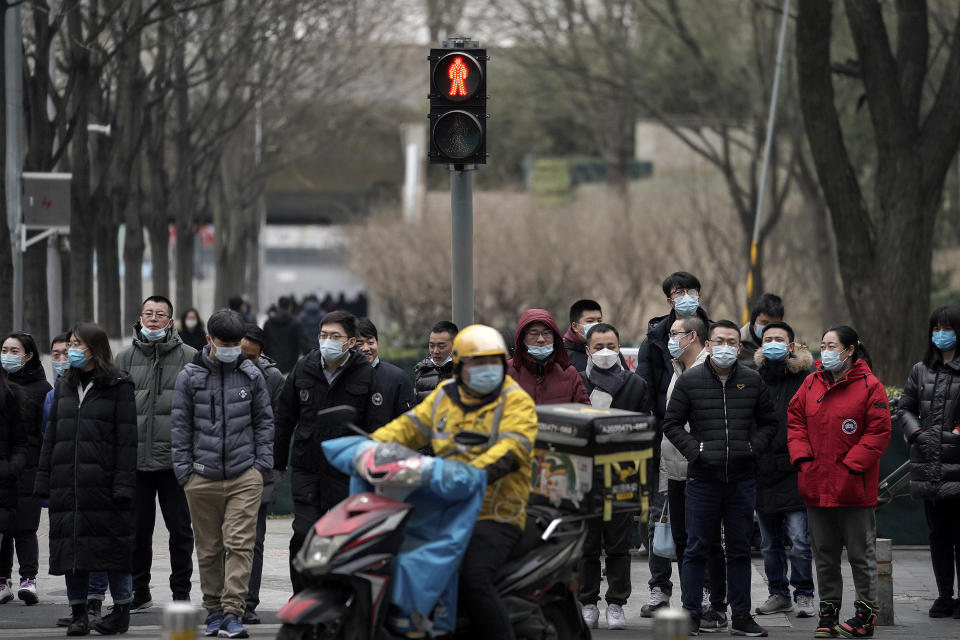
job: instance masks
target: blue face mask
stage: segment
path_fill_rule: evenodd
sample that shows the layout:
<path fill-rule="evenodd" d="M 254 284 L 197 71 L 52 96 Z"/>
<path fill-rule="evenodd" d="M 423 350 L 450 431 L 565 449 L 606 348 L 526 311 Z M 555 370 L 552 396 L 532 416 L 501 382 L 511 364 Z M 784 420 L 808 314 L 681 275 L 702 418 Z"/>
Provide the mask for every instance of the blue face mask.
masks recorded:
<path fill-rule="evenodd" d="M 216 347 L 216 351 L 215 355 L 216 359 L 223 363 L 234 363 L 241 354 L 241 347 L 239 346 L 231 347 L 222 346 Z"/>
<path fill-rule="evenodd" d="M 22 356 L 11 354 L 2 354 L 0 357 L 0 362 L 2 365 L 3 369 L 10 373 L 15 373 L 21 370 L 23 366 Z"/>
<path fill-rule="evenodd" d="M 165 338 L 166 334 L 166 329 L 160 329 L 152 330 L 142 326 L 140 331 L 143 336 L 150 342 L 157 342 L 161 341 Z"/>
<path fill-rule="evenodd" d="M 668 349 L 670 353 L 672 358 L 679 358 L 682 354 L 686 347 L 679 347 L 679 339 L 674 337 L 670 337 L 668 341 Z"/>
<path fill-rule="evenodd" d="M 760 325 L 758 324 L 754 326 L 754 333 L 755 335 L 758 339 L 762 338 L 763 330 L 765 329 L 766 325 Z"/>
<path fill-rule="evenodd" d="M 331 339 L 319 340 L 319 349 L 325 362 L 337 362 L 343 355 L 344 343 L 339 342 Z"/>
<path fill-rule="evenodd" d="M 583 331 L 585 341 L 586 340 L 589 332 L 590 330 L 591 329 L 599 323 L 589 323 L 581 325 Z"/>
<path fill-rule="evenodd" d="M 528 353 L 535 359 L 539 361 L 546 360 L 554 351 L 554 347 L 553 343 L 548 345 L 540 346 L 527 346 Z"/>
<path fill-rule="evenodd" d="M 775 342 L 764 343 L 762 347 L 762 353 L 768 360 L 775 361 L 780 361 L 785 359 L 789 350 L 785 343 Z"/>
<path fill-rule="evenodd" d="M 499 364 L 488 364 L 486 365 L 477 365 L 469 368 L 469 382 L 467 386 L 478 394 L 483 395 L 489 394 L 499 387 L 502 383 L 504 374 L 503 366 Z"/>
<path fill-rule="evenodd" d="M 840 359 L 840 352 L 827 350 L 823 350 L 821 353 L 821 357 L 822 365 L 824 369 L 831 372 L 840 370 L 843 366 L 844 362 L 850 357 Z"/>
<path fill-rule="evenodd" d="M 674 300 L 674 310 L 681 316 L 690 316 L 694 314 L 699 307 L 699 297 L 695 297 L 690 295 L 684 295 L 678 300 Z"/>
<path fill-rule="evenodd" d="M 452 361 L 452 356 L 453 355 L 449 356 L 439 364 L 434 360 L 431 359 L 437 367 L 442 367 L 446 365 L 448 363 Z"/>
<path fill-rule="evenodd" d="M 957 343 L 957 339 L 956 332 L 951 330 L 946 331 L 934 331 L 932 334 L 932 342 L 940 351 L 948 351 L 954 348 Z"/>
<path fill-rule="evenodd" d="M 57 361 L 52 363 L 53 369 L 58 376 L 63 376 L 70 367 L 69 361 Z"/>
<path fill-rule="evenodd" d="M 711 359 L 717 366 L 724 369 L 733 365 L 737 359 L 737 349 L 738 348 L 726 345 L 714 346 L 711 349 Z"/>
<path fill-rule="evenodd" d="M 81 369 L 87 365 L 90 359 L 85 354 L 86 349 L 74 348 L 70 348 L 68 351 L 68 362 L 71 367 Z"/>

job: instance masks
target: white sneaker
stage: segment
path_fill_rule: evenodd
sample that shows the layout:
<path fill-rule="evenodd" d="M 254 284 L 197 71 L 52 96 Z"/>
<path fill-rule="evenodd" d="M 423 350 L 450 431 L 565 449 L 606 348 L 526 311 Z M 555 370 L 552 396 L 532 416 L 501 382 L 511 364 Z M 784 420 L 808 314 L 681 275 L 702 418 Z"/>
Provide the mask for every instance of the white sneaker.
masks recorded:
<path fill-rule="evenodd" d="M 817 609 L 814 603 L 812 596 L 804 595 L 797 595 L 795 604 L 796 616 L 799 618 L 813 617 L 817 613 Z"/>
<path fill-rule="evenodd" d="M 702 611 L 705 611 L 710 608 L 711 604 L 710 597 L 710 589 L 704 587 L 702 591 Z"/>
<path fill-rule="evenodd" d="M 35 605 L 38 601 L 38 596 L 36 584 L 36 580 L 32 578 L 28 578 L 21 581 L 17 595 L 19 599 L 23 601 L 27 605 Z"/>
<path fill-rule="evenodd" d="M 606 611 L 607 628 L 611 630 L 621 630 L 626 628 L 626 619 L 621 605 L 615 604 L 608 604 Z"/>
<path fill-rule="evenodd" d="M 650 593 L 650 597 L 647 604 L 643 605 L 641 609 L 641 616 L 647 618 L 652 617 L 655 611 L 664 607 L 669 607 L 669 597 L 662 591 L 660 587 L 653 587 Z"/>
<path fill-rule="evenodd" d="M 14 594 L 12 581 L 8 579 L 2 579 L 0 582 L 0 604 L 4 604 L 10 601 L 14 598 Z"/>
<path fill-rule="evenodd" d="M 582 614 L 584 621 L 589 629 L 597 629 L 600 613 L 596 604 L 583 604 Z"/>

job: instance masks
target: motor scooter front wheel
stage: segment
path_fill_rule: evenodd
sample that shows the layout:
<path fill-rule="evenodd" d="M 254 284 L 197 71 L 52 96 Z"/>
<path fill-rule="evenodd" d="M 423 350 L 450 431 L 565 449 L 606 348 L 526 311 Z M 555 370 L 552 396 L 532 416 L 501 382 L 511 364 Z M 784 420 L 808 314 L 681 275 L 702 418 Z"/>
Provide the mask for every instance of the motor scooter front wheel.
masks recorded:
<path fill-rule="evenodd" d="M 561 603 L 553 603 L 543 607 L 543 615 L 551 629 L 545 630 L 545 637 L 560 640 L 587 640 L 591 637 L 590 632 L 580 617 L 579 608 L 562 606 Z"/>
<path fill-rule="evenodd" d="M 342 628 L 334 632 L 328 628 L 319 628 L 315 625 L 297 624 L 283 624 L 280 629 L 275 640 L 334 640 L 342 637 Z"/>

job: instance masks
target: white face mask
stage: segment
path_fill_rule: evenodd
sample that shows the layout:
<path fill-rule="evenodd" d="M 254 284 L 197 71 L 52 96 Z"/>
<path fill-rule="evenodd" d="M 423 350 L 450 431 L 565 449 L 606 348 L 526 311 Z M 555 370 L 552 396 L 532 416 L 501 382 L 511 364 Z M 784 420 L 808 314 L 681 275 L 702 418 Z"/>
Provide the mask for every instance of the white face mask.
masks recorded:
<path fill-rule="evenodd" d="M 605 348 L 591 354 L 591 358 L 595 367 L 606 370 L 614 367 L 619 361 L 619 352 L 607 348 Z"/>

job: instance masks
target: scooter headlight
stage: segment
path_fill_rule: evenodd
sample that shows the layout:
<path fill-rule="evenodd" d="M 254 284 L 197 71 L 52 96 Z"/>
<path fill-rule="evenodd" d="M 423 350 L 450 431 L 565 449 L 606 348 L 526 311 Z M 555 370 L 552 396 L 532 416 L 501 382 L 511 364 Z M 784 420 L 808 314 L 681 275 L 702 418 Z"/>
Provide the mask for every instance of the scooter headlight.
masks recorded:
<path fill-rule="evenodd" d="M 318 536 L 314 535 L 310 540 L 303 556 L 304 569 L 311 570 L 321 569 L 327 566 L 337 551 L 349 537 L 348 535 L 326 536 Z"/>

